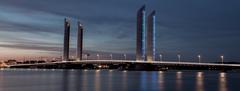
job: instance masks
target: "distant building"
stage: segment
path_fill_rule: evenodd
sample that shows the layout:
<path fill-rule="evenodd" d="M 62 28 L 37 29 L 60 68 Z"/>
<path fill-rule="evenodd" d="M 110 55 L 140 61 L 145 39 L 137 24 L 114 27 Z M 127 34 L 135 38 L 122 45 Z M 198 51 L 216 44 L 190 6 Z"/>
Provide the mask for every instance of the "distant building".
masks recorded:
<path fill-rule="evenodd" d="M 0 68 L 5 68 L 10 67 L 8 65 L 3 62 L 0 62 Z"/>
<path fill-rule="evenodd" d="M 65 28 L 64 33 L 64 42 L 63 55 L 63 61 L 69 61 L 69 48 L 70 34 L 70 23 L 65 17 L 64 24 L 64 30 Z"/>
<path fill-rule="evenodd" d="M 156 42 L 155 35 L 156 31 L 155 30 L 155 11 L 154 11 L 148 16 L 147 29 L 147 61 L 154 61 L 155 59 L 155 50 L 156 52 L 155 45 L 155 40 Z"/>
<path fill-rule="evenodd" d="M 143 6 L 138 10 L 137 15 L 137 33 L 136 37 L 137 35 L 136 42 L 136 60 L 139 61 L 145 60 L 145 32 L 146 34 L 145 29 L 146 31 L 145 24 L 145 5 Z"/>
<path fill-rule="evenodd" d="M 79 21 L 78 23 L 78 32 L 77 45 L 77 59 L 75 60 L 79 61 L 82 60 L 82 56 L 83 44 L 83 27 L 81 23 Z"/>
<path fill-rule="evenodd" d="M 3 62 L 8 65 L 13 65 L 17 64 L 17 61 L 14 59 L 9 59 L 11 60 L 7 60 L 6 62 Z"/>

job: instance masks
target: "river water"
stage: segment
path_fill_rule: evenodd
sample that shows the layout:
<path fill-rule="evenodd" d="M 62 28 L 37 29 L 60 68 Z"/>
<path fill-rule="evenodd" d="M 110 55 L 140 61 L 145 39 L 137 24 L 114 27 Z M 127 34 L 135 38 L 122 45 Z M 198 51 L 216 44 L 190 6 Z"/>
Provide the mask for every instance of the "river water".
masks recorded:
<path fill-rule="evenodd" d="M 240 91 L 240 72 L 229 72 L 225 73 L 216 71 L 165 71 L 164 72 L 160 71 L 128 71 L 106 70 L 67 70 L 45 69 L 0 69 L 0 91 Z"/>

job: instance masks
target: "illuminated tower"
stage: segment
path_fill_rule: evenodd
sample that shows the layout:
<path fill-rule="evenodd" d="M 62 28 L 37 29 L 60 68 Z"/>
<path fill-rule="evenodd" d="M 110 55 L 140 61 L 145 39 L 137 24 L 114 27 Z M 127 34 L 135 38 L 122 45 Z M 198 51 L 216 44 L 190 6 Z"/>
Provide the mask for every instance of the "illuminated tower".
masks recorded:
<path fill-rule="evenodd" d="M 63 61 L 69 61 L 69 48 L 70 34 L 70 24 L 69 19 L 68 21 L 65 17 L 64 22 L 64 29 L 65 27 L 64 34 L 64 42 L 63 55 Z"/>
<path fill-rule="evenodd" d="M 143 6 L 138 10 L 137 15 L 137 31 L 136 46 L 136 60 L 139 61 L 145 60 L 145 29 L 146 31 L 145 26 L 145 5 Z"/>
<path fill-rule="evenodd" d="M 79 21 L 78 23 L 78 33 L 77 46 L 77 59 L 75 60 L 79 61 L 82 60 L 82 56 L 83 42 L 83 27 L 81 23 Z"/>
<path fill-rule="evenodd" d="M 155 35 L 156 31 L 155 30 L 155 11 L 154 11 L 148 16 L 147 20 L 148 18 L 147 23 L 148 23 L 147 26 L 147 61 L 154 61 L 155 59 L 155 40 L 156 42 Z"/>

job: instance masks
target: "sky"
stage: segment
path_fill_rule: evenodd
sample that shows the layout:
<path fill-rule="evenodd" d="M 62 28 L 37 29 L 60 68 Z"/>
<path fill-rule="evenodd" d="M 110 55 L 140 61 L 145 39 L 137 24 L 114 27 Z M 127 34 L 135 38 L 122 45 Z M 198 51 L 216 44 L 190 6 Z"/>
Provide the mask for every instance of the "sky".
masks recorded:
<path fill-rule="evenodd" d="M 220 61 L 220 56 L 224 54 L 224 60 L 229 61 L 240 62 L 240 25 L 240 1 L 236 0 L 227 1 L 223 0 L 153 0 L 74 0 L 0 0 L 0 58 L 3 59 L 23 57 L 55 56 L 56 57 L 62 56 L 63 39 L 64 23 L 63 23 L 65 16 L 71 20 L 71 55 L 75 55 L 77 26 L 77 21 L 80 21 L 84 26 L 84 53 L 103 53 L 130 54 L 135 55 L 136 31 L 136 12 L 142 5 L 146 5 L 147 15 L 153 10 L 156 10 L 156 17 L 157 25 L 156 30 L 157 54 L 162 53 L 165 60 L 177 60 L 177 54 L 182 54 L 182 60 L 189 61 L 196 61 L 199 53 L 202 57 L 202 61 L 211 62 Z"/>

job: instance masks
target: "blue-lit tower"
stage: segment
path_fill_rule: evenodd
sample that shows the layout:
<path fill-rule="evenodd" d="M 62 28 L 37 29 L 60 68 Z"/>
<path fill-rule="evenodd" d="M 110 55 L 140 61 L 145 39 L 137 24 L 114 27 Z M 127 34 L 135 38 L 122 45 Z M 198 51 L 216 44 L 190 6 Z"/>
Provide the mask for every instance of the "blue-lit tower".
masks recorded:
<path fill-rule="evenodd" d="M 156 32 L 155 27 L 155 11 L 154 11 L 152 12 L 151 12 L 147 19 L 148 19 L 147 22 L 147 45 L 146 43 L 147 47 L 147 61 L 154 61 L 155 59 L 155 52 L 156 54 L 155 43 L 156 39 L 155 36 Z"/>
<path fill-rule="evenodd" d="M 145 60 L 145 39 L 146 41 L 145 35 L 146 31 L 144 30 L 146 30 L 145 25 L 145 5 L 143 6 L 138 10 L 137 15 L 137 33 L 136 38 L 137 36 L 136 41 L 136 59 L 137 61 L 141 61 Z"/>

